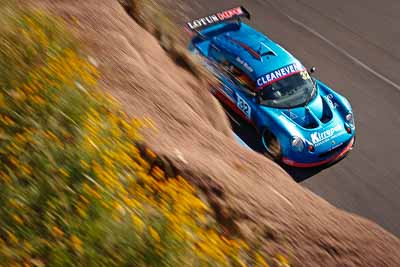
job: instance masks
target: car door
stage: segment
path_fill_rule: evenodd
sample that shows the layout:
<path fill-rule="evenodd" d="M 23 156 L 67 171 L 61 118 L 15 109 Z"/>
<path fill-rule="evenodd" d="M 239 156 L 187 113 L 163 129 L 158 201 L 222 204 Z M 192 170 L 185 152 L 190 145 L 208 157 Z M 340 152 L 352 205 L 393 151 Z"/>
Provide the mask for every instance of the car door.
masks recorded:
<path fill-rule="evenodd" d="M 215 65 L 214 64 L 213 68 L 219 81 L 220 81 L 220 86 L 211 88 L 211 91 L 216 97 L 226 104 L 231 107 L 236 107 L 238 102 L 237 92 L 238 90 L 237 86 L 230 76 L 223 67 Z"/>
<path fill-rule="evenodd" d="M 246 75 L 245 72 L 236 66 L 230 63 L 230 61 L 222 51 L 212 46 L 210 48 L 209 54 L 211 61 L 208 62 L 212 68 L 212 72 L 217 76 L 221 83 L 221 88 L 212 88 L 212 93 L 223 102 L 248 121 L 253 122 L 253 113 L 255 101 L 254 98 L 249 89 L 244 87 L 241 83 L 238 77 Z M 245 77 L 250 81 L 252 80 L 248 77 Z"/>
<path fill-rule="evenodd" d="M 235 88 L 236 98 L 236 106 L 238 109 L 247 120 L 253 122 L 255 121 L 255 117 L 257 106 L 255 99 L 255 95 L 254 88 L 255 90 L 255 85 L 249 76 L 242 70 L 234 66 L 231 66 L 228 72 L 228 76 L 229 76 Z"/>

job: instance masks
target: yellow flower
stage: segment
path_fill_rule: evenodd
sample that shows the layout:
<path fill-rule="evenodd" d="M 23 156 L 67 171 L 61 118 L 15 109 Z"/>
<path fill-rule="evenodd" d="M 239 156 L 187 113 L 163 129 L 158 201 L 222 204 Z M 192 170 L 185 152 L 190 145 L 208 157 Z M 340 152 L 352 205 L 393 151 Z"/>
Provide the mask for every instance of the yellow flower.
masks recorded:
<path fill-rule="evenodd" d="M 100 194 L 94 189 L 92 187 L 85 183 L 83 186 L 83 190 L 89 195 L 97 199 L 101 199 L 102 198 Z"/>
<path fill-rule="evenodd" d="M 104 208 L 109 209 L 110 207 L 110 206 L 107 202 L 102 200 L 101 202 L 100 200 L 100 203 Z"/>
<path fill-rule="evenodd" d="M 18 166 L 19 164 L 19 163 L 18 159 L 13 156 L 11 156 L 9 160 L 10 160 L 10 161 L 14 166 Z"/>
<path fill-rule="evenodd" d="M 21 217 L 19 216 L 14 214 L 13 216 L 12 216 L 15 221 L 19 224 L 22 225 L 24 223 Z"/>
<path fill-rule="evenodd" d="M 32 96 L 31 98 L 33 102 L 34 103 L 38 105 L 43 105 L 45 104 L 45 100 L 41 97 L 37 95 Z"/>
<path fill-rule="evenodd" d="M 31 167 L 27 165 L 23 165 L 22 167 L 21 165 L 21 169 L 22 173 L 28 176 L 32 175 L 32 169 Z"/>
<path fill-rule="evenodd" d="M 4 95 L 2 94 L 0 94 L 0 107 L 3 108 L 6 106 L 6 103 L 4 99 Z"/>
<path fill-rule="evenodd" d="M 33 247 L 28 241 L 24 241 L 23 244 L 24 249 L 28 251 L 30 251 L 34 248 Z"/>
<path fill-rule="evenodd" d="M 64 177 L 68 177 L 69 175 L 69 174 L 64 168 L 60 168 L 59 171 Z"/>
<path fill-rule="evenodd" d="M 126 196 L 124 196 L 123 199 L 124 203 L 130 208 L 135 208 L 140 207 L 140 203 L 137 200 L 130 198 Z"/>
<path fill-rule="evenodd" d="M 152 173 L 153 177 L 157 178 L 158 179 L 163 179 L 164 177 L 164 171 L 162 170 L 157 166 L 156 167 L 152 169 Z"/>
<path fill-rule="evenodd" d="M 157 128 L 154 122 L 151 118 L 144 118 L 144 119 L 142 123 L 144 127 L 147 127 L 153 130 L 157 130 Z"/>
<path fill-rule="evenodd" d="M 78 21 L 77 17 L 73 16 L 71 16 L 71 20 L 77 25 L 79 26 L 80 24 L 79 19 Z"/>
<path fill-rule="evenodd" d="M 143 221 L 139 218 L 140 217 L 134 214 L 132 214 L 131 217 L 132 220 L 134 225 L 138 228 L 139 232 L 143 232 L 144 225 Z"/>
<path fill-rule="evenodd" d="M 6 125 L 8 126 L 12 126 L 16 124 L 15 123 L 10 117 L 4 115 L 0 117 L 1 121 Z"/>
<path fill-rule="evenodd" d="M 283 256 L 279 254 L 278 254 L 275 259 L 276 263 L 277 261 L 278 266 L 283 267 L 290 267 L 288 260 Z"/>
<path fill-rule="evenodd" d="M 82 201 L 86 204 L 89 204 L 90 201 L 82 195 L 79 196 Z"/>
<path fill-rule="evenodd" d="M 56 226 L 53 226 L 52 229 L 52 234 L 57 238 L 62 238 L 64 236 L 64 232 Z"/>
<path fill-rule="evenodd" d="M 76 250 L 76 251 L 81 253 L 82 251 L 82 242 L 76 235 L 72 235 L 70 238 L 71 244 L 74 250 Z"/>
<path fill-rule="evenodd" d="M 114 222 L 120 223 L 122 219 L 121 220 L 121 215 L 116 213 L 113 213 L 111 216 L 112 220 L 116 221 Z"/>
<path fill-rule="evenodd" d="M 2 171 L 0 171 L 0 176 L 2 180 L 6 183 L 10 183 L 11 181 L 11 177 L 9 175 Z"/>
<path fill-rule="evenodd" d="M 45 131 L 45 136 L 50 139 L 54 141 L 58 141 L 58 137 L 52 132 L 50 131 Z"/>
<path fill-rule="evenodd" d="M 82 218 L 86 218 L 87 214 L 85 208 L 80 205 L 77 205 L 76 209 L 78 213 Z"/>
<path fill-rule="evenodd" d="M 19 242 L 18 238 L 11 232 L 7 230 L 6 231 L 7 235 L 9 239 L 11 242 L 11 243 L 16 244 Z"/>
<path fill-rule="evenodd" d="M 160 237 L 158 233 L 154 228 L 150 226 L 149 229 L 149 233 L 153 239 L 157 241 L 158 242 L 160 242 Z"/>
<path fill-rule="evenodd" d="M 155 159 L 157 156 L 153 151 L 147 148 L 146 150 L 146 154 L 148 155 L 150 159 Z"/>
<path fill-rule="evenodd" d="M 269 267 L 268 263 L 265 260 L 259 253 L 256 253 L 255 258 L 256 267 Z"/>
<path fill-rule="evenodd" d="M 80 160 L 80 164 L 85 170 L 89 170 L 90 169 L 90 165 L 84 160 L 82 159 Z"/>
<path fill-rule="evenodd" d="M 22 143 L 26 141 L 26 140 L 25 136 L 19 133 L 18 132 L 15 136 L 16 140 L 20 143 Z"/>

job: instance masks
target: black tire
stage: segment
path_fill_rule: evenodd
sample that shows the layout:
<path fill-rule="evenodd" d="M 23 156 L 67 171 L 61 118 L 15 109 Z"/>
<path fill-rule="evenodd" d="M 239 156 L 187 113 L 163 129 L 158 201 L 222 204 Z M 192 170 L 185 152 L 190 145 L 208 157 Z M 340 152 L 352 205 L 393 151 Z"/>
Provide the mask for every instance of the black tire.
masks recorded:
<path fill-rule="evenodd" d="M 276 161 L 280 161 L 282 157 L 281 148 L 279 141 L 276 137 L 270 130 L 266 129 L 265 128 L 262 132 L 262 137 L 261 135 L 262 143 L 266 151 L 266 155 L 270 157 L 272 159 Z"/>

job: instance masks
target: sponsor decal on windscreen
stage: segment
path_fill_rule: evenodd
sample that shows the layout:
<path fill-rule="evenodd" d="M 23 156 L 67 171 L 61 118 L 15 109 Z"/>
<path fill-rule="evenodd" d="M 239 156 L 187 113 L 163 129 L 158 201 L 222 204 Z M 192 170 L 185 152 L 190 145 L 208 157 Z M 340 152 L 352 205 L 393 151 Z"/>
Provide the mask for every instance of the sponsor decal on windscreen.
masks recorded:
<path fill-rule="evenodd" d="M 195 30 L 213 24 L 226 20 L 230 19 L 236 16 L 240 16 L 245 15 L 245 14 L 241 7 L 237 7 L 232 9 L 217 13 L 212 15 L 197 19 L 191 22 L 186 23 L 191 30 Z"/>
<path fill-rule="evenodd" d="M 257 79 L 257 87 L 262 88 L 285 77 L 289 76 L 295 73 L 297 73 L 305 69 L 302 65 L 298 63 L 294 63 L 294 64 L 289 65 L 276 70 L 272 72 L 266 74 L 262 76 Z"/>

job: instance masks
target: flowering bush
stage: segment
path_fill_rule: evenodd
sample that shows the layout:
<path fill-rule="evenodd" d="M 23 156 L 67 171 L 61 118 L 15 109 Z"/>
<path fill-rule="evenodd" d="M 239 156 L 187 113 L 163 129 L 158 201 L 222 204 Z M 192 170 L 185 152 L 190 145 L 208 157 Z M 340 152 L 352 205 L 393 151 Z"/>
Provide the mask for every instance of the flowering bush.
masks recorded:
<path fill-rule="evenodd" d="M 48 266 L 168 266 L 179 263 L 189 265 L 227 265 L 239 261 L 240 242 L 228 240 L 220 236 L 210 220 L 208 207 L 197 197 L 194 189 L 181 177 L 165 178 L 161 169 L 156 168 L 149 174 L 149 164 L 141 158 L 134 144 L 138 139 L 137 131 L 141 124 L 138 120 L 130 121 L 109 98 L 89 90 L 95 83 L 98 74 L 94 66 L 82 56 L 74 45 L 75 41 L 62 28 L 58 22 L 42 14 L 22 12 L 7 19 L 0 33 L 0 161 L 0 263 L 5 265 Z"/>
<path fill-rule="evenodd" d="M 0 265 L 9 266 L 170 266 L 178 264 L 192 266 L 241 266 L 248 262 L 247 247 L 241 240 L 231 240 L 220 235 L 218 228 L 210 215 L 209 207 L 198 197 L 196 190 L 181 177 L 166 177 L 160 168 L 150 168 L 149 163 L 142 158 L 135 144 L 140 138 L 137 130 L 145 124 L 138 120 L 129 120 L 111 98 L 91 90 L 99 75 L 92 61 L 82 55 L 75 45 L 76 41 L 63 27 L 60 21 L 38 12 L 15 11 L 1 14 L 0 45 Z M 251 260 L 254 265 L 267 266 L 263 258 L 258 255 Z M 153 152 L 147 150 L 147 158 L 156 157 Z"/>

